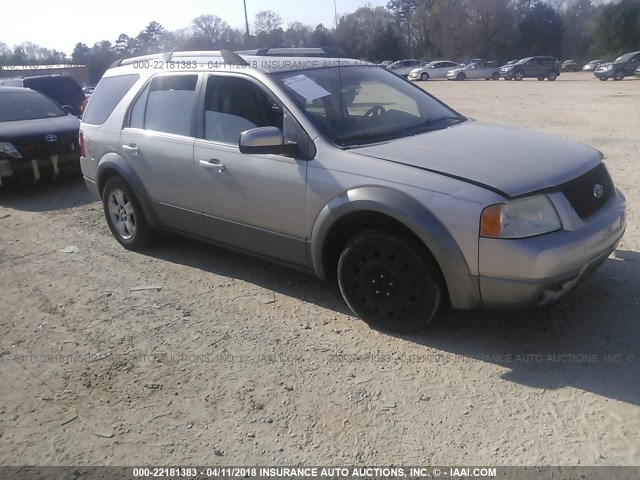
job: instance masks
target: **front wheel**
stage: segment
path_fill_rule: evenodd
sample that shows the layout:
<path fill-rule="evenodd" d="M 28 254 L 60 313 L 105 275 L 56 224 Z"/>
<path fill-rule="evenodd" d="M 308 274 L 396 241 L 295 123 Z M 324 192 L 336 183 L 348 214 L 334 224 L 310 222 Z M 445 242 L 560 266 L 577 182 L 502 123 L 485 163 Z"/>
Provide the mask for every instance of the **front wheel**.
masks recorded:
<path fill-rule="evenodd" d="M 428 81 L 429 79 L 429 74 L 425 72 L 421 74 L 420 79 L 423 81 Z"/>
<path fill-rule="evenodd" d="M 554 72 L 551 72 L 547 75 L 547 79 L 550 81 L 555 81 L 558 75 Z"/>
<path fill-rule="evenodd" d="M 108 180 L 104 188 L 102 197 L 104 212 L 108 225 L 113 235 L 120 244 L 127 249 L 134 250 L 142 249 L 150 243 L 151 237 L 151 229 L 145 217 L 144 213 L 136 196 L 124 180 L 117 176 Z"/>
<path fill-rule="evenodd" d="M 499 80 L 500 76 L 498 72 L 494 72 L 491 77 L 491 80 L 495 81 Z"/>
<path fill-rule="evenodd" d="M 405 332 L 421 330 L 434 322 L 442 302 L 443 288 L 438 268 L 435 263 L 418 242 L 404 235 L 382 230 L 369 230 L 358 235 L 348 242 L 339 259 L 337 272 L 339 287 L 347 304 L 356 315 L 375 328 L 388 331 Z"/>
<path fill-rule="evenodd" d="M 613 79 L 616 81 L 620 81 L 624 79 L 624 75 L 625 76 L 623 71 L 618 71 L 614 74 Z"/>
<path fill-rule="evenodd" d="M 460 73 L 456 75 L 456 80 L 460 81 L 464 81 L 466 78 L 466 74 L 464 73 Z"/>
<path fill-rule="evenodd" d="M 517 81 L 522 81 L 524 77 L 523 73 L 519 71 L 515 73 L 514 78 Z"/>

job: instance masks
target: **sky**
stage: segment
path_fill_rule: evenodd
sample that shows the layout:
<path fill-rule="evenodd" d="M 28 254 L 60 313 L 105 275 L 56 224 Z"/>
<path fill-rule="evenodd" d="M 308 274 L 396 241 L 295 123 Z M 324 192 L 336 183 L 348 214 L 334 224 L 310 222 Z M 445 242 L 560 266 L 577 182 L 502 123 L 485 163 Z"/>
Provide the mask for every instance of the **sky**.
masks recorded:
<path fill-rule="evenodd" d="M 175 30 L 189 26 L 192 19 L 202 14 L 216 14 L 233 27 L 244 27 L 244 12 L 242 0 L 152 0 L 116 0 L 89 2 L 62 0 L 31 0 L 12 2 L 2 8 L 2 27 L 0 31 L 0 41 L 12 48 L 16 44 L 29 41 L 44 47 L 61 51 L 70 55 L 78 41 L 91 46 L 98 41 L 107 40 L 113 43 L 122 32 L 133 37 L 151 21 L 158 21 L 166 30 Z M 246 0 L 249 19 L 251 27 L 256 13 L 263 10 L 273 10 L 281 16 L 285 27 L 290 22 L 298 21 L 315 26 L 320 22 L 331 28 L 335 23 L 334 0 Z M 366 4 L 375 6 L 388 4 L 388 0 L 336 0 L 338 14 L 348 13 Z"/>

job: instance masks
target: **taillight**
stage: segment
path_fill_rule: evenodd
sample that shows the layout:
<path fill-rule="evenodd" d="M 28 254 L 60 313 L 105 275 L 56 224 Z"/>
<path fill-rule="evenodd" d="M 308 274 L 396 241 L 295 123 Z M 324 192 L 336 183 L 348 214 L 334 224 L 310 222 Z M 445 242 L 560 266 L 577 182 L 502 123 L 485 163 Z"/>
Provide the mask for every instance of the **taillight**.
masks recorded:
<path fill-rule="evenodd" d="M 80 129 L 78 138 L 80 151 L 80 156 L 86 158 L 86 154 L 84 136 L 82 129 L 81 131 Z"/>

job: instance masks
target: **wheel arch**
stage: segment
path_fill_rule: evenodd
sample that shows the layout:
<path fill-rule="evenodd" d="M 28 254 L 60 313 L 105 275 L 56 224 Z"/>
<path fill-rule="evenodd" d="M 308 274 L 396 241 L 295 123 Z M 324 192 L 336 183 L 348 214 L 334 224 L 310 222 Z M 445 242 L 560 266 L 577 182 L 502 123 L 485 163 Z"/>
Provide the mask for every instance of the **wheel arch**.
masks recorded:
<path fill-rule="evenodd" d="M 159 222 L 151 203 L 150 199 L 142 182 L 138 176 L 122 157 L 114 152 L 110 152 L 101 158 L 97 169 L 96 180 L 98 192 L 101 199 L 103 194 L 104 186 L 109 179 L 116 176 L 122 178 L 134 192 L 142 208 L 148 223 L 153 227 L 159 226 Z"/>
<path fill-rule="evenodd" d="M 439 267 L 445 288 L 452 305 L 456 308 L 466 309 L 480 306 L 480 297 L 477 279 L 470 274 L 468 265 L 457 243 L 449 232 L 431 211 L 412 197 L 397 190 L 376 186 L 371 186 L 349 190 L 334 198 L 322 209 L 313 226 L 310 244 L 310 261 L 317 275 L 326 280 L 331 280 L 335 277 L 337 262 L 342 250 L 350 238 L 364 230 L 383 227 L 404 232 L 418 240 Z"/>

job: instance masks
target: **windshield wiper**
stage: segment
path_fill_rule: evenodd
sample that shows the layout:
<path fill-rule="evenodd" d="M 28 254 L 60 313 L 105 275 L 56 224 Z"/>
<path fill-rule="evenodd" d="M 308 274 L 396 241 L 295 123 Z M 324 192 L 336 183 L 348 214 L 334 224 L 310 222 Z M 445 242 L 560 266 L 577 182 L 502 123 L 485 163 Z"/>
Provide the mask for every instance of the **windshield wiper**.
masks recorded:
<path fill-rule="evenodd" d="M 412 133 L 410 134 L 422 133 L 427 131 L 445 128 L 454 124 L 463 122 L 467 119 L 465 117 L 457 116 L 446 116 L 433 120 L 428 120 L 412 127 L 408 130 Z M 448 123 L 444 128 L 443 123 Z"/>

